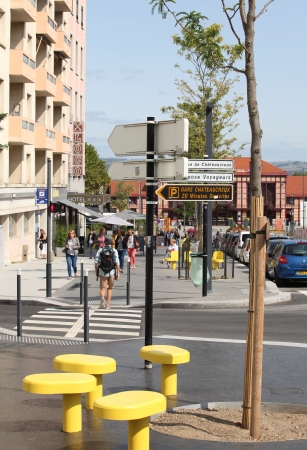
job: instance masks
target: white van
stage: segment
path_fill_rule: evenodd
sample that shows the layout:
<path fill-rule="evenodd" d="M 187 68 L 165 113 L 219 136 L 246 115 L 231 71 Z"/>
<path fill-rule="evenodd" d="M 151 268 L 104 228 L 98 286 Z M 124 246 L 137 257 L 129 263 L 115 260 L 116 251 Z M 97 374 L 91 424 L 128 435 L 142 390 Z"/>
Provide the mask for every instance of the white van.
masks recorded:
<path fill-rule="evenodd" d="M 241 249 L 242 249 L 244 243 L 247 238 L 250 238 L 250 231 L 246 230 L 244 231 L 239 231 L 239 234 L 237 242 L 235 248 L 235 256 L 238 260 L 239 258 Z"/>

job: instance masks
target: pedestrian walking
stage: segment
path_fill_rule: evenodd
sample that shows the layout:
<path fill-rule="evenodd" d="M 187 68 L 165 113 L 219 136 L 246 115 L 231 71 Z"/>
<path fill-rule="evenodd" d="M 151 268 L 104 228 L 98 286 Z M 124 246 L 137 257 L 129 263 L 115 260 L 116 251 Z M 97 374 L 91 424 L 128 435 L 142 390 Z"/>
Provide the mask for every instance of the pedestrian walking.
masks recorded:
<path fill-rule="evenodd" d="M 136 252 L 138 251 L 139 247 L 139 242 L 132 229 L 128 229 L 127 240 L 127 245 L 128 253 L 130 260 L 130 268 L 135 270 L 136 266 Z"/>
<path fill-rule="evenodd" d="M 41 254 L 40 258 L 42 259 L 46 259 L 47 248 L 47 236 L 44 230 L 42 229 L 40 229 L 40 236 L 37 240 L 39 244 L 39 248 L 41 252 Z"/>
<path fill-rule="evenodd" d="M 97 277 L 100 276 L 100 309 L 110 309 L 110 304 L 112 297 L 112 292 L 114 285 L 114 280 L 118 280 L 120 275 L 119 272 L 119 259 L 117 250 L 111 247 L 112 237 L 106 234 L 105 239 L 105 246 L 99 249 L 95 257 L 95 266 Z M 105 299 L 106 289 L 107 291 L 107 297 L 105 301 Z"/>
<path fill-rule="evenodd" d="M 124 273 L 124 259 L 127 252 L 127 241 L 126 234 L 124 230 L 120 230 L 115 240 L 115 248 L 118 252 L 120 265 L 120 272 Z"/>
<path fill-rule="evenodd" d="M 93 248 L 94 243 L 96 239 L 96 235 L 94 231 L 94 230 L 91 229 L 88 235 L 87 240 L 87 245 L 89 249 L 90 253 L 90 255 L 89 259 L 92 259 L 92 257 L 95 257 L 96 252 Z"/>
<path fill-rule="evenodd" d="M 65 243 L 66 255 L 67 266 L 68 274 L 68 280 L 71 280 L 72 276 L 72 267 L 76 278 L 78 276 L 77 271 L 77 259 L 79 251 L 80 245 L 79 239 L 77 238 L 74 230 L 70 230 L 68 234 L 68 236 Z"/>
<path fill-rule="evenodd" d="M 100 230 L 99 234 L 96 238 L 96 239 L 95 243 L 94 248 L 97 252 L 99 248 L 103 248 L 105 245 L 106 228 L 102 227 Z"/>

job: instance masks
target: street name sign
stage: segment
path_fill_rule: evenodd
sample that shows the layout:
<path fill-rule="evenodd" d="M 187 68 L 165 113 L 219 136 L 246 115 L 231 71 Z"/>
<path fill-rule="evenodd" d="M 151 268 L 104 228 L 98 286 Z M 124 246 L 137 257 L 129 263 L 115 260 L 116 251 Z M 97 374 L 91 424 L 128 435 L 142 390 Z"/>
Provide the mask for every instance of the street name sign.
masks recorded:
<path fill-rule="evenodd" d="M 188 158 L 182 157 L 183 158 L 171 159 L 166 158 L 156 159 L 148 164 L 155 164 L 155 178 L 161 180 L 182 180 L 188 178 Z M 146 179 L 146 170 L 147 160 L 138 160 L 140 161 L 132 160 L 111 163 L 107 173 L 111 179 L 115 181 L 118 180 L 142 180 Z"/>
<path fill-rule="evenodd" d="M 190 181 L 201 182 L 220 182 L 231 183 L 234 181 L 234 177 L 233 173 L 219 172 L 208 172 L 192 171 L 194 172 L 189 171 L 188 174 L 188 178 L 186 178 Z"/>
<path fill-rule="evenodd" d="M 111 201 L 111 195 L 109 194 L 100 195 L 82 194 L 67 194 L 67 199 L 76 203 L 90 203 L 99 205 L 101 204 L 110 203 Z"/>
<path fill-rule="evenodd" d="M 226 160 L 211 159 L 213 160 L 205 159 L 197 159 L 195 160 L 189 159 L 188 164 L 188 169 L 191 170 L 191 169 L 196 170 L 196 169 L 200 170 L 208 170 L 212 169 L 219 170 L 233 170 L 234 168 L 234 161 L 225 159 Z"/>
<path fill-rule="evenodd" d="M 177 119 L 179 120 L 157 121 L 155 123 L 154 148 L 155 153 L 160 154 L 181 154 L 188 151 L 189 123 L 188 119 Z M 135 156 L 146 155 L 147 147 L 147 122 L 140 123 L 121 125 L 116 125 L 107 141 L 116 156 Z"/>
<path fill-rule="evenodd" d="M 232 201 L 233 197 L 233 185 L 203 184 L 195 184 L 191 185 L 185 184 L 167 184 L 160 187 L 156 192 L 157 195 L 163 199 L 169 201 Z"/>

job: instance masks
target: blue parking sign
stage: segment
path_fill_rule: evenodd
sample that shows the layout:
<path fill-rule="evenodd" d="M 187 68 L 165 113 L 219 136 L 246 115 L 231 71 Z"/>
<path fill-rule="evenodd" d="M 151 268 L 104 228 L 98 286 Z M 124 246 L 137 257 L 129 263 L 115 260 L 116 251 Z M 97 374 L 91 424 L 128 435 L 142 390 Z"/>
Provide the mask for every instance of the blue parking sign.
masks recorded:
<path fill-rule="evenodd" d="M 48 196 L 48 192 L 47 188 L 37 188 L 36 191 L 36 203 L 37 205 L 42 204 L 47 204 Z"/>

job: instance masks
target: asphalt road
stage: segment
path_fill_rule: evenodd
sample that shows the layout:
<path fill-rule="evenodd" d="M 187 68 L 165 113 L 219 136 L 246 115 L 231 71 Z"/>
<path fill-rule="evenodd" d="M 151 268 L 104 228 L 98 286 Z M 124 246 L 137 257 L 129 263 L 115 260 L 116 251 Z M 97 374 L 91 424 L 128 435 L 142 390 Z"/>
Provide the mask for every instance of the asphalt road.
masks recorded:
<path fill-rule="evenodd" d="M 153 308 L 153 336 L 165 335 L 170 336 L 215 339 L 244 340 L 246 336 L 247 318 L 247 308 L 207 310 L 197 310 L 165 309 Z M 307 317 L 307 289 L 305 294 L 297 292 L 292 292 L 292 301 L 265 307 L 264 341 L 270 341 L 300 343 L 307 343 L 306 321 Z M 72 337 L 83 337 L 82 308 L 62 308 L 35 306 L 23 306 L 22 312 L 23 328 L 23 335 L 48 336 L 64 338 L 68 334 Z M 97 310 L 90 318 L 90 339 L 124 339 L 144 336 L 144 309 L 138 308 L 126 310 L 119 307 L 108 311 Z M 16 325 L 16 307 L 9 305 L 0 305 L 0 327 L 13 330 Z M 79 321 L 79 326 L 74 325 Z M 69 331 L 74 327 L 74 332 Z"/>

